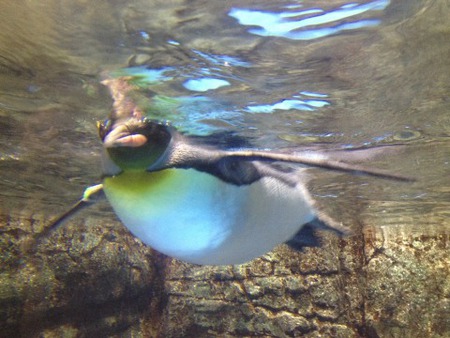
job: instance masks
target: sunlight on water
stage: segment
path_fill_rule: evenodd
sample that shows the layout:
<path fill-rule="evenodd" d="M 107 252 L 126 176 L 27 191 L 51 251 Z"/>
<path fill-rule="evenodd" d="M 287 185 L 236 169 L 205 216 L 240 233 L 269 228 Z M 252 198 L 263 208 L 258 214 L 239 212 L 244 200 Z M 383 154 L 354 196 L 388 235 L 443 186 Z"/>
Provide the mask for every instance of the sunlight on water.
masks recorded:
<path fill-rule="evenodd" d="M 218 66 L 225 66 L 223 65 L 230 67 L 230 66 L 237 67 L 250 67 L 251 65 L 250 63 L 229 55 L 220 55 L 210 54 L 197 50 L 193 50 L 193 52 L 201 58 L 208 61 L 213 65 Z"/>
<path fill-rule="evenodd" d="M 339 8 L 327 12 L 321 9 L 308 9 L 296 12 L 283 12 L 275 13 L 234 8 L 229 13 L 230 16 L 236 18 L 240 24 L 248 26 L 258 26 L 262 28 L 253 28 L 249 29 L 250 33 L 263 36 L 274 36 L 283 37 L 296 40 L 308 40 L 315 39 L 335 34 L 344 31 L 379 25 L 381 19 L 363 19 L 350 22 L 338 23 L 344 19 L 348 19 L 370 11 L 383 11 L 389 4 L 390 0 L 381 0 L 360 4 L 352 3 L 344 5 Z M 335 26 L 327 26 L 331 24 Z M 315 28 L 305 29 L 309 27 Z"/>
<path fill-rule="evenodd" d="M 193 91 L 199 92 L 203 92 L 220 88 L 220 87 L 229 86 L 230 84 L 229 82 L 221 79 L 211 78 L 203 77 L 205 78 L 193 79 L 188 80 L 182 85 L 187 89 Z"/>
<path fill-rule="evenodd" d="M 153 119 L 161 119 L 169 121 L 185 132 L 200 135 L 209 134 L 217 130 L 218 126 L 207 124 L 203 121 L 209 120 L 220 119 L 233 125 L 237 119 L 243 120 L 245 113 L 261 113 L 265 114 L 274 113 L 279 110 L 290 111 L 313 111 L 331 104 L 325 100 L 326 94 L 303 91 L 294 95 L 288 99 L 283 99 L 272 104 L 256 105 L 250 105 L 242 107 L 236 107 L 230 102 L 221 101 L 213 97 L 201 96 L 188 96 L 168 97 L 160 95 L 147 96 L 147 100 L 142 107 L 147 112 L 147 116 Z M 126 76 L 132 84 L 137 84 L 144 92 L 155 86 L 167 81 L 171 84 L 179 82 L 179 79 L 188 78 L 182 82 L 182 86 L 190 91 L 197 92 L 208 92 L 222 87 L 232 85 L 227 80 L 206 77 L 200 78 L 190 78 L 190 74 L 177 73 L 177 79 L 169 75 L 174 73 L 174 68 L 153 69 L 146 67 L 130 67 L 111 74 L 118 77 Z"/>
<path fill-rule="evenodd" d="M 260 105 L 248 106 L 245 110 L 252 113 L 272 113 L 278 110 L 294 110 L 313 111 L 319 108 L 325 107 L 331 103 L 324 100 L 312 99 L 297 99 L 303 96 L 313 96 L 326 97 L 326 95 L 322 94 L 309 93 L 306 95 L 305 92 L 302 92 L 303 95 L 294 95 L 293 97 L 294 99 L 286 99 L 275 103 L 271 105 Z"/>

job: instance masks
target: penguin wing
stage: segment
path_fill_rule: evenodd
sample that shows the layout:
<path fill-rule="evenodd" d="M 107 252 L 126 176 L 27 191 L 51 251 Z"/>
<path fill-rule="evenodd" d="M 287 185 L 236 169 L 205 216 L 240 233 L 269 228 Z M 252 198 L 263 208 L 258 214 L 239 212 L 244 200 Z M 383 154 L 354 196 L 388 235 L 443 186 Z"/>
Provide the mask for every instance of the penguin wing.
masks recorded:
<path fill-rule="evenodd" d="M 174 150 L 165 167 L 194 168 L 214 175 L 227 182 L 238 185 L 250 184 L 265 176 L 271 176 L 282 180 L 291 185 L 295 183 L 291 174 L 296 168 L 277 165 L 283 163 L 294 164 L 309 167 L 314 167 L 357 175 L 366 175 L 386 179 L 408 182 L 416 181 L 414 178 L 405 176 L 379 169 L 361 166 L 357 164 L 344 162 L 339 158 L 345 158 L 345 151 L 340 152 L 339 156 L 329 154 L 325 152 L 308 150 L 304 151 L 296 151 L 278 152 L 254 150 L 223 150 L 191 146 L 183 147 Z M 377 147 L 366 150 L 373 152 Z M 382 152 L 383 148 L 377 151 Z"/>
<path fill-rule="evenodd" d="M 411 177 L 401 175 L 380 169 L 363 167 L 357 164 L 349 163 L 334 159 L 325 153 L 309 151 L 294 153 L 271 152 L 247 150 L 230 151 L 227 157 L 237 160 L 244 160 L 267 162 L 281 162 L 304 165 L 311 167 L 316 167 L 334 171 L 349 173 L 355 175 L 366 175 L 381 178 L 408 182 L 415 181 L 415 179 Z"/>

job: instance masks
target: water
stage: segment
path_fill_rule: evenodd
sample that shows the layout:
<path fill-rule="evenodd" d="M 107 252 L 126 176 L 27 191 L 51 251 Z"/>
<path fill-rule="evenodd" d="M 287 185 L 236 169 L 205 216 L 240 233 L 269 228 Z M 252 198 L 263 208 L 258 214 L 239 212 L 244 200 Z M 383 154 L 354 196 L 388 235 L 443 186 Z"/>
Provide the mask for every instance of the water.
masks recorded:
<path fill-rule="evenodd" d="M 447 0 L 363 0 L 356 2 L 341 0 L 300 1 L 232 0 L 225 1 L 177 0 L 170 1 L 0 0 L 0 214 L 2 218 L 0 295 L 1 301 L 0 326 L 9 328 L 10 336 L 33 336 L 29 330 L 41 336 L 105 336 L 126 330 L 129 335 L 152 332 L 165 326 L 182 336 L 198 327 L 210 336 L 229 326 L 231 334 L 253 330 L 263 336 L 272 325 L 277 326 L 275 333 L 298 325 L 313 334 L 330 325 L 339 332 L 358 332 L 373 336 L 419 336 L 448 333 L 448 236 L 450 232 L 450 57 L 450 6 Z M 135 94 L 144 107 L 151 99 L 163 112 L 152 111 L 152 117 L 169 120 L 184 132 L 202 135 L 217 131 L 232 131 L 264 149 L 315 144 L 328 148 L 405 144 L 405 151 L 372 161 L 369 165 L 420 178 L 417 183 L 409 184 L 316 171 L 311 191 L 332 216 L 351 226 L 363 225 L 365 233 L 320 249 L 297 256 L 282 248 L 250 265 L 210 269 L 164 260 L 126 235 L 106 203 L 82 212 L 71 226 L 55 232 L 34 254 L 27 254 L 27 232 L 60 213 L 80 197 L 85 187 L 100 182 L 100 144 L 95 123 L 108 115 L 112 103 L 108 92 L 100 83 L 102 77 L 132 75 L 138 88 Z"/>
<path fill-rule="evenodd" d="M 448 233 L 450 229 L 450 114 L 449 7 L 447 1 L 365 1 L 358 3 L 339 1 L 278 1 L 271 4 L 266 1 L 136 1 L 127 4 L 121 1 L 100 2 L 47 0 L 38 2 L 1 0 L 0 41 L 0 192 L 1 212 L 5 214 L 54 216 L 79 197 L 84 187 L 99 181 L 99 156 L 100 146 L 94 122 L 107 116 L 111 103 L 108 93 L 99 82 L 102 77 L 124 75 L 139 76 L 140 95 L 143 105 L 155 93 L 155 102 L 170 111 L 154 114 L 155 118 L 168 119 L 181 130 L 195 135 L 227 130 L 251 138 L 253 143 L 263 149 L 317 143 L 324 146 L 348 147 L 403 143 L 407 145 L 406 152 L 378 161 L 374 165 L 420 178 L 417 184 L 394 184 L 373 179 L 331 175 L 319 173 L 313 189 L 320 200 L 342 216 L 350 208 L 376 229 Z M 99 217 L 112 217 L 105 206 L 96 212 Z"/>

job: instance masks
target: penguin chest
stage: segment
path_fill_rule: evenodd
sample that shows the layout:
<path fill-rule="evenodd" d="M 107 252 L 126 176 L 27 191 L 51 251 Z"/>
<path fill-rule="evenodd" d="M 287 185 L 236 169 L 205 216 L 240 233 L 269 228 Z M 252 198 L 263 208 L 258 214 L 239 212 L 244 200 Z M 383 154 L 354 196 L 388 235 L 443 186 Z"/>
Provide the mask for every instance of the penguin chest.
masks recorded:
<path fill-rule="evenodd" d="M 125 172 L 117 176 L 104 179 L 104 190 L 107 197 L 119 218 L 130 231 L 144 242 L 160 252 L 179 259 L 198 264 L 236 264 L 245 262 L 268 252 L 276 245 L 288 240 L 306 223 L 314 219 L 314 212 L 306 200 L 303 187 L 291 187 L 273 178 L 265 177 L 249 185 L 237 186 L 224 182 L 212 175 L 192 169 L 170 169 L 158 172 Z"/>

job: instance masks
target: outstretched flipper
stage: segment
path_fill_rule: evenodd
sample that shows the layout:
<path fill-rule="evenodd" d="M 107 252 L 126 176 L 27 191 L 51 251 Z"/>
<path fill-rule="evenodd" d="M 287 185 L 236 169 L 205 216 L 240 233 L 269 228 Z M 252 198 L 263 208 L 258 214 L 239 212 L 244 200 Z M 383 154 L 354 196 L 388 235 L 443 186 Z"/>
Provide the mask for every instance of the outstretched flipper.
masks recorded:
<path fill-rule="evenodd" d="M 101 199 L 104 198 L 103 188 L 103 184 L 98 184 L 93 186 L 86 188 L 81 199 L 77 202 L 68 210 L 59 216 L 48 225 L 42 232 L 38 233 L 35 239 L 38 241 L 46 237 L 53 231 L 58 228 L 73 215 L 86 207 L 94 204 Z"/>
<path fill-rule="evenodd" d="M 349 157 L 355 157 L 352 150 L 346 150 L 331 152 L 310 150 L 283 152 L 277 152 L 253 150 L 222 150 L 202 145 L 190 143 L 188 138 L 172 130 L 172 135 L 175 141 L 163 165 L 152 166 L 149 171 L 160 170 L 171 168 L 192 168 L 215 175 L 227 182 L 239 185 L 250 184 L 265 176 L 273 176 L 268 171 L 284 173 L 281 168 L 272 166 L 276 162 L 301 165 L 346 173 L 354 175 L 363 175 L 404 182 L 414 182 L 415 178 L 393 173 L 385 170 L 367 167 L 341 160 L 345 158 L 345 154 L 349 154 Z M 385 147 L 376 147 L 359 151 L 359 156 L 375 157 L 374 153 L 382 153 L 386 151 Z M 255 167 L 256 163 L 265 163 L 273 168 L 266 167 L 263 173 Z"/>
<path fill-rule="evenodd" d="M 224 157 L 236 160 L 258 161 L 265 162 L 283 162 L 306 165 L 312 167 L 316 167 L 336 171 L 344 172 L 355 175 L 365 175 L 406 182 L 412 182 L 416 180 L 414 178 L 392 173 L 384 170 L 372 168 L 368 168 L 354 164 L 333 160 L 320 153 L 308 152 L 293 154 L 289 154 L 273 152 L 246 150 L 241 150 L 237 151 L 229 151 Z"/>

